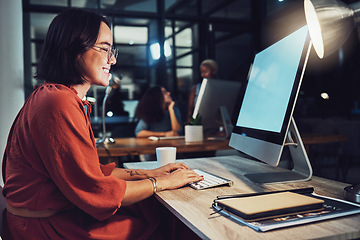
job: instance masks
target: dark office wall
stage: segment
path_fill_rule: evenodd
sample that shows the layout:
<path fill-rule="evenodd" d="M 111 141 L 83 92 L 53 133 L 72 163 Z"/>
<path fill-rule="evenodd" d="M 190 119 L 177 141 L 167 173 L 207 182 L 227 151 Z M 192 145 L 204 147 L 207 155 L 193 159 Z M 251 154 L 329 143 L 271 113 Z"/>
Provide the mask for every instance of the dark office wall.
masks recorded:
<path fill-rule="evenodd" d="M 23 104 L 25 99 L 24 88 L 24 77 L 23 50 L 22 21 L 22 7 L 20 1 L 0 1 L 0 83 L 1 84 L 0 91 L 0 152 L 1 162 L 8 134 L 12 123 L 17 113 Z M 2 175 L 0 170 L 0 185 L 3 186 Z"/>

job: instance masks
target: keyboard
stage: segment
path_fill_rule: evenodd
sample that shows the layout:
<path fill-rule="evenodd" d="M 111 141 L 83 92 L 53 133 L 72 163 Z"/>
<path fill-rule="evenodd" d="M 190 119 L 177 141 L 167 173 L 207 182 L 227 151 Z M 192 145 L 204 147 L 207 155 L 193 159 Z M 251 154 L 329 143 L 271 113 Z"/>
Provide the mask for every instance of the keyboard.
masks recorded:
<path fill-rule="evenodd" d="M 184 136 L 175 136 L 161 137 L 151 136 L 147 138 L 150 140 L 156 141 L 160 140 L 164 140 L 179 139 L 183 139 L 186 137 Z"/>
<path fill-rule="evenodd" d="M 197 174 L 204 177 L 204 180 L 198 181 L 199 182 L 194 182 L 189 184 L 190 186 L 191 187 L 197 190 L 207 189 L 208 188 L 226 185 L 231 186 L 233 185 L 233 181 L 228 179 L 226 179 L 204 171 L 199 169 L 193 169 Z"/>
<path fill-rule="evenodd" d="M 169 136 L 167 137 L 159 137 L 160 140 L 173 139 L 183 139 L 186 137 L 184 136 Z"/>

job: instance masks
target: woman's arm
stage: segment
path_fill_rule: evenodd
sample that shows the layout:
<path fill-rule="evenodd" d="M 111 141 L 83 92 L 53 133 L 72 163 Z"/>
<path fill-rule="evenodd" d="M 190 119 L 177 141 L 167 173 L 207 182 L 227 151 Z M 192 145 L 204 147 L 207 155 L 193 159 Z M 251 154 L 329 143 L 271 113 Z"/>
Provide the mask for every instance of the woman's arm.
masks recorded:
<path fill-rule="evenodd" d="M 176 136 L 179 134 L 175 131 L 160 132 L 145 130 L 140 130 L 142 131 L 138 132 L 137 137 L 139 138 L 143 138 L 153 136 L 159 137 Z"/>
<path fill-rule="evenodd" d="M 146 130 L 148 129 L 148 125 L 142 120 L 140 120 L 137 125 L 135 131 L 135 133 L 136 137 L 140 138 L 144 138 L 152 136 L 161 137 L 173 136 L 177 136 L 178 134 L 178 133 L 174 131 L 161 132 Z"/>
<path fill-rule="evenodd" d="M 178 169 L 165 176 L 156 177 L 156 192 L 160 191 L 174 189 L 179 188 L 191 182 L 203 180 L 203 177 L 198 175 L 194 171 L 186 169 Z M 127 181 L 126 183 L 127 185 L 124 197 L 122 202 L 122 206 L 130 205 L 137 202 L 149 197 L 153 194 L 155 190 L 152 182 L 149 178 L 144 180 L 134 181 Z"/>
<path fill-rule="evenodd" d="M 188 106 L 187 119 L 189 122 L 193 114 L 195 101 L 196 86 L 197 85 L 193 86 L 189 94 Z"/>
<path fill-rule="evenodd" d="M 149 170 L 141 169 L 125 169 L 115 168 L 112 175 L 121 179 L 126 180 L 126 191 L 122 203 L 123 206 L 129 205 L 142 200 L 150 196 L 154 193 L 154 187 L 152 182 L 149 178 L 156 178 L 156 191 L 160 191 L 168 189 L 173 189 L 181 187 L 191 182 L 203 180 L 203 177 L 190 170 L 188 166 L 183 163 L 173 163 L 154 169 Z"/>
<path fill-rule="evenodd" d="M 138 180 L 147 179 L 151 177 L 155 177 L 164 176 L 170 174 L 170 173 L 179 169 L 189 169 L 189 167 L 183 163 L 173 163 L 154 169 L 131 169 L 115 168 L 111 174 L 117 178 L 129 181 L 134 180 Z"/>
<path fill-rule="evenodd" d="M 136 180 L 140 180 L 149 178 L 151 174 L 150 173 L 151 170 L 133 169 L 129 169 L 115 168 L 111 174 L 112 175 L 120 179 L 127 180 L 127 181 Z"/>
<path fill-rule="evenodd" d="M 176 131 L 176 132 L 180 130 L 181 128 L 181 126 L 175 114 L 174 108 L 175 102 L 173 101 L 169 104 L 168 109 L 170 115 L 171 125 L 172 131 Z"/>

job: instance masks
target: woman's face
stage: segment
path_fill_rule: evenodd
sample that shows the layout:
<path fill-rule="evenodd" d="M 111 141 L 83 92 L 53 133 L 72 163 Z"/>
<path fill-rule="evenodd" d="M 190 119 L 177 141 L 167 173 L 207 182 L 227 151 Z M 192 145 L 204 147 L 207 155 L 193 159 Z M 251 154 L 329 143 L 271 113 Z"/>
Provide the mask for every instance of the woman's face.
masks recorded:
<path fill-rule="evenodd" d="M 164 102 L 166 106 L 172 102 L 172 98 L 171 97 L 170 92 L 168 92 L 165 88 L 161 88 L 161 90 L 163 94 L 164 98 Z"/>
<path fill-rule="evenodd" d="M 213 78 L 215 74 L 212 71 L 208 66 L 201 65 L 200 69 L 201 77 L 204 78 Z"/>
<path fill-rule="evenodd" d="M 110 49 L 113 43 L 111 29 L 102 21 L 99 29 L 98 38 L 93 48 L 85 52 L 81 57 L 84 70 L 85 70 L 84 75 L 85 79 L 92 85 L 108 86 L 110 77 L 110 72 L 111 65 L 113 65 L 117 62 L 113 55 L 109 61 L 108 58 L 108 53 L 105 51 Z"/>

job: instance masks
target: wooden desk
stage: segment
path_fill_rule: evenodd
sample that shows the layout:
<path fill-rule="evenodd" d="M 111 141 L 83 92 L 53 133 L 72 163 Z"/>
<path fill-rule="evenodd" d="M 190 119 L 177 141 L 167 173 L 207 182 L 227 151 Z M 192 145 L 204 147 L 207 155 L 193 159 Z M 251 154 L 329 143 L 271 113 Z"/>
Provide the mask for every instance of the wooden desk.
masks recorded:
<path fill-rule="evenodd" d="M 177 148 L 178 153 L 188 152 L 211 151 L 221 150 L 228 149 L 233 149 L 228 145 L 229 141 L 228 139 L 218 140 L 206 140 L 205 138 L 203 142 L 186 143 L 184 139 L 170 139 L 154 141 L 146 138 L 116 138 L 114 144 L 106 144 L 97 147 L 99 157 L 112 157 L 125 156 L 145 154 L 156 154 L 156 147 L 173 146 Z"/>
<path fill-rule="evenodd" d="M 300 134 L 304 145 L 319 144 L 327 143 L 344 142 L 348 141 L 348 136 L 344 135 L 333 135 L 321 134 L 313 133 L 309 134 L 309 133 L 307 134 Z"/>
<path fill-rule="evenodd" d="M 308 187 L 315 187 L 315 193 L 327 196 L 343 199 L 343 189 L 347 184 L 317 177 L 313 177 L 310 181 L 306 182 L 266 185 L 260 185 L 250 182 L 243 174 L 259 172 L 272 167 L 255 161 L 251 161 L 237 156 L 225 156 L 223 157 L 188 159 L 183 160 L 189 167 L 202 169 L 233 180 L 235 184 L 231 187 L 221 187 L 203 190 L 195 190 L 189 187 L 185 187 L 180 189 L 156 193 L 156 198 L 193 231 L 199 236 L 204 239 L 316 239 L 320 238 L 343 239 L 349 239 L 360 238 L 360 214 L 346 217 L 298 226 L 270 231 L 263 233 L 257 232 L 246 226 L 237 223 L 225 217 L 218 214 L 209 215 L 214 213 L 211 205 L 216 196 L 220 195 L 244 193 L 261 192 Z M 143 162 L 139 163 L 125 163 L 124 166 L 128 168 L 146 168 L 150 169 L 155 167 L 156 162 Z"/>
<path fill-rule="evenodd" d="M 307 153 L 311 152 L 310 151 L 310 145 L 317 144 L 336 143 L 344 142 L 348 141 L 348 136 L 344 135 L 333 135 L 325 134 L 310 133 L 306 134 L 301 134 L 301 137 L 305 148 Z"/>

